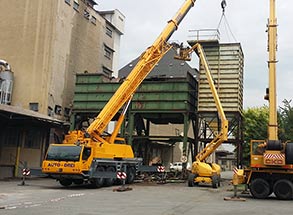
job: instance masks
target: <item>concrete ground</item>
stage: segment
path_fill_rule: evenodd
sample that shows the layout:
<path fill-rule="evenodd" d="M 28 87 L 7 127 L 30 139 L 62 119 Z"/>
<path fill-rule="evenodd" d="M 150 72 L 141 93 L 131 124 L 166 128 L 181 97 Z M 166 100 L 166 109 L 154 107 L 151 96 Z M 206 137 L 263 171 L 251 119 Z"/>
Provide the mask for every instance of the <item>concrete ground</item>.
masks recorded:
<path fill-rule="evenodd" d="M 209 186 L 188 187 L 186 183 L 169 183 L 161 185 L 154 183 L 137 183 L 130 186 L 133 190 L 125 192 L 114 192 L 112 188 L 117 188 L 117 186 L 97 189 L 90 189 L 83 186 L 79 186 L 67 188 L 61 187 L 55 180 L 46 178 L 30 180 L 26 181 L 27 186 L 19 186 L 21 181 L 17 180 L 5 181 L 0 181 L 0 214 L 44 215 L 48 214 L 61 215 L 66 214 L 75 215 L 110 215 L 115 214 L 124 215 L 142 215 L 151 214 L 170 215 L 185 214 L 189 215 L 200 214 L 223 214 L 227 215 L 238 214 L 248 215 L 255 214 L 291 214 L 293 210 L 293 201 L 282 201 L 276 200 L 273 196 L 265 200 L 259 200 L 253 199 L 248 195 L 240 195 L 247 201 L 224 201 L 224 197 L 229 197 L 233 196 L 232 187 L 229 182 L 233 172 L 223 172 L 222 176 L 223 180 L 221 188 L 214 189 Z"/>

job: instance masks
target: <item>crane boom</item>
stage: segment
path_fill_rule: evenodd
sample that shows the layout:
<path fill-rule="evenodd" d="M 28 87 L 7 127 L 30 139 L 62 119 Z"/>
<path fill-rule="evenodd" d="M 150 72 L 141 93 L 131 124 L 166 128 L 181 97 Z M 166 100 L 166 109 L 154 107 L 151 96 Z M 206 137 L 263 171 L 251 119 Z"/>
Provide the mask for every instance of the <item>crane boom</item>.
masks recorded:
<path fill-rule="evenodd" d="M 177 30 L 178 26 L 190 9 L 192 7 L 193 7 L 196 0 L 186 0 L 173 18 L 169 21 L 167 25 L 152 45 L 141 55 L 139 60 L 137 64 L 121 85 L 96 118 L 87 129 L 87 133 L 93 138 L 100 139 L 100 136 L 106 128 L 109 123 L 115 115 L 120 109 L 129 99 L 131 95 L 135 92 L 137 88 L 146 77 L 160 60 L 164 55 L 171 47 L 171 46 L 166 43 L 173 33 Z"/>
<path fill-rule="evenodd" d="M 276 85 L 276 66 L 277 60 L 276 60 L 277 38 L 277 22 L 275 10 L 275 0 L 270 0 L 270 16 L 268 26 L 268 41 L 269 59 L 268 63 L 269 71 L 269 93 L 268 97 L 269 101 L 269 115 L 268 136 L 268 140 L 278 140 L 278 129 L 277 118 Z"/>

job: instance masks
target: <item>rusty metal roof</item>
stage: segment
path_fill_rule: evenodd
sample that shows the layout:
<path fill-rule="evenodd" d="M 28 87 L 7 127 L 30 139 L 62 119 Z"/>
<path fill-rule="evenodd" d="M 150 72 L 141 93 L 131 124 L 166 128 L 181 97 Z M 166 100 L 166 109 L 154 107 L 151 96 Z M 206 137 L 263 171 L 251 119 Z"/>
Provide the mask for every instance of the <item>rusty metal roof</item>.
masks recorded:
<path fill-rule="evenodd" d="M 22 119 L 32 119 L 48 123 L 53 124 L 60 126 L 61 126 L 67 123 L 64 121 L 59 120 L 49 116 L 39 113 L 35 111 L 24 109 L 20 107 L 16 106 L 6 105 L 0 104 L 0 116 L 1 118 L 5 118 L 10 120 L 21 119 L 18 117 L 22 116 L 21 120 Z"/>

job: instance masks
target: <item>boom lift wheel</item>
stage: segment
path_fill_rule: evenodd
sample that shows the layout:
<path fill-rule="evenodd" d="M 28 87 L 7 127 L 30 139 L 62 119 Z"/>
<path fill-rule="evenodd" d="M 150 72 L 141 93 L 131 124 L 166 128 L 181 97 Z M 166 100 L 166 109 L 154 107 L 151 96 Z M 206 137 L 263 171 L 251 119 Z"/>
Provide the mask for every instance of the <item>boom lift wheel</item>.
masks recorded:
<path fill-rule="evenodd" d="M 195 184 L 194 179 L 198 176 L 196 174 L 190 173 L 188 177 L 188 186 L 191 187 L 195 186 L 196 182 Z"/>
<path fill-rule="evenodd" d="M 212 175 L 212 187 L 214 188 L 218 188 L 219 178 L 217 175 Z"/>
<path fill-rule="evenodd" d="M 285 200 L 289 200 L 293 199 L 293 186 L 292 182 L 286 179 L 279 179 L 274 185 L 273 189 L 275 194 L 278 199 Z"/>
<path fill-rule="evenodd" d="M 270 194 L 270 187 L 269 183 L 265 180 L 261 178 L 257 178 L 253 180 L 250 185 L 250 191 L 253 197 L 259 199 L 263 199 L 267 198 Z"/>

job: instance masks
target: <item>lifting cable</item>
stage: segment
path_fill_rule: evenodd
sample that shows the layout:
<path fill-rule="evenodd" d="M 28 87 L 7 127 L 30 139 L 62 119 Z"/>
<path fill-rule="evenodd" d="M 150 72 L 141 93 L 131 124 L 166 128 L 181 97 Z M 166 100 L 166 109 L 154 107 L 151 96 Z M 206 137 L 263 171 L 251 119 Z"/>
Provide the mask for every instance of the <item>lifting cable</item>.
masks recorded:
<path fill-rule="evenodd" d="M 227 32 L 228 32 L 232 35 L 234 42 L 238 42 L 237 41 L 231 29 L 227 19 L 225 15 L 225 8 L 227 5 L 226 0 L 222 0 L 221 4 L 222 10 L 222 15 L 219 22 L 218 27 L 217 25 L 217 29 L 218 31 L 221 25 L 223 20 L 224 20 L 224 24 L 225 24 L 224 26 Z M 229 40 L 229 36 L 227 33 L 228 38 Z"/>

